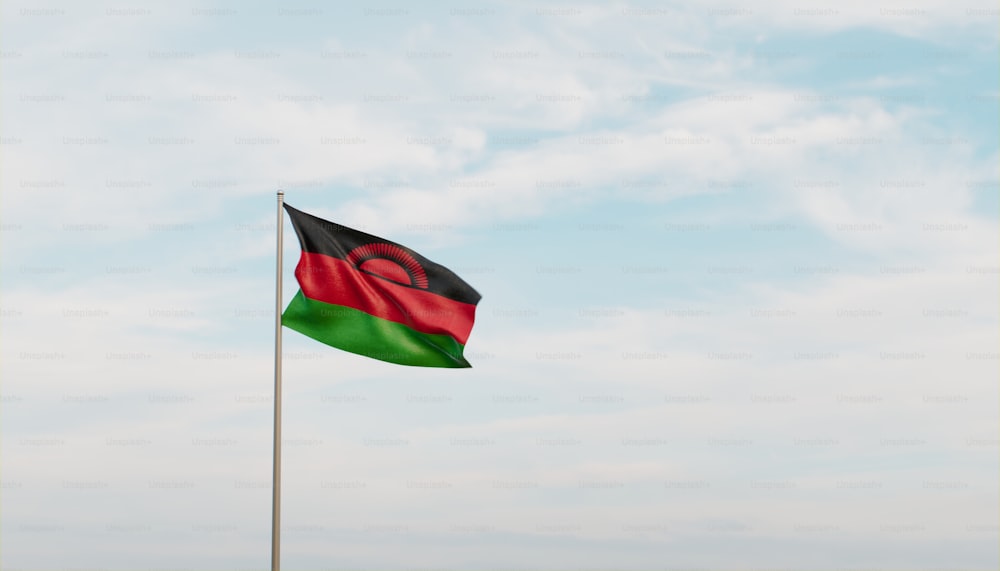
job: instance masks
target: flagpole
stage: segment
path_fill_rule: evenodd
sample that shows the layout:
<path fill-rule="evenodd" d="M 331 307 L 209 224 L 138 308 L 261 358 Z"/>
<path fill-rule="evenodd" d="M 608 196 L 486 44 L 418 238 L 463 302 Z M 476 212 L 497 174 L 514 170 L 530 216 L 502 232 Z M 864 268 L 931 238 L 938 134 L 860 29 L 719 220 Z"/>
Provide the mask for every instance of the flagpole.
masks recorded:
<path fill-rule="evenodd" d="M 282 285 L 283 224 L 283 205 L 284 193 L 280 189 L 277 193 L 277 229 L 276 264 L 275 332 L 274 405 L 273 448 L 272 499 L 271 571 L 280 571 L 280 498 L 281 486 L 280 481 L 281 469 L 281 381 L 282 331 L 281 327 Z"/>

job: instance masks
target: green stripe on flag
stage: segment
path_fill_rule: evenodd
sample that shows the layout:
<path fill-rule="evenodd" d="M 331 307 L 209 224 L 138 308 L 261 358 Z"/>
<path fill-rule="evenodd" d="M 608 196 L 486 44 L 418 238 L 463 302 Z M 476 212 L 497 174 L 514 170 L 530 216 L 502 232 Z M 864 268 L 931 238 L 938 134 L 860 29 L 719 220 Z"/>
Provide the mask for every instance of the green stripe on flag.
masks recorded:
<path fill-rule="evenodd" d="M 398 364 L 416 366 L 463 368 L 471 366 L 462 355 L 464 346 L 448 335 L 421 333 L 405 325 L 376 317 L 356 309 L 327 303 L 307 298 L 300 290 L 284 311 L 282 318 L 283 325 L 330 346 L 368 357 Z"/>

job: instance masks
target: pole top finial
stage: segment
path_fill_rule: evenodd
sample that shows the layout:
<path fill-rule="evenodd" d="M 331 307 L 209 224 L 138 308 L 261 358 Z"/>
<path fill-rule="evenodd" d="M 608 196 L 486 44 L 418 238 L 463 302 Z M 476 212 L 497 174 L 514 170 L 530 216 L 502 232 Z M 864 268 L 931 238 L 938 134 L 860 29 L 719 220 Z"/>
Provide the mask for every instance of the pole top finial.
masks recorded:
<path fill-rule="evenodd" d="M 283 196 L 284 194 L 283 190 L 278 190 L 277 193 L 278 196 Z"/>

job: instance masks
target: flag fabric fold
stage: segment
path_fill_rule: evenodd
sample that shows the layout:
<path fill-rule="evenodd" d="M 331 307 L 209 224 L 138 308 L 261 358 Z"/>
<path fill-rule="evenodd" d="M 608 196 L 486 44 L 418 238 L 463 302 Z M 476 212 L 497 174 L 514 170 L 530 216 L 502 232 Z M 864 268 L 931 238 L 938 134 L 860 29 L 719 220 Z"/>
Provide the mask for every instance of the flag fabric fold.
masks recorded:
<path fill-rule="evenodd" d="M 282 314 L 283 325 L 323 343 L 347 351 L 396 364 L 432 367 L 471 367 L 462 353 L 474 323 L 476 306 L 481 298 L 480 294 L 450 270 L 397 243 L 318 218 L 284 204 L 303 250 L 295 274 L 301 288 Z"/>

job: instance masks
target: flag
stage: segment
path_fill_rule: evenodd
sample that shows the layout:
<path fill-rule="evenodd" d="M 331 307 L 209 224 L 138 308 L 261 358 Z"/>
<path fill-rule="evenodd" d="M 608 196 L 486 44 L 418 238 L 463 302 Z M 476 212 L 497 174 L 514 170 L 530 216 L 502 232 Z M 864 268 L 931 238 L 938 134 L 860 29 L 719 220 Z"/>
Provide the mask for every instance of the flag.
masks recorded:
<path fill-rule="evenodd" d="M 450 270 L 397 243 L 318 218 L 284 204 L 303 250 L 295 272 L 300 288 L 282 315 L 283 325 L 330 346 L 361 355 L 397 364 L 433 367 L 471 367 L 462 354 L 471 331 L 480 294 Z"/>

